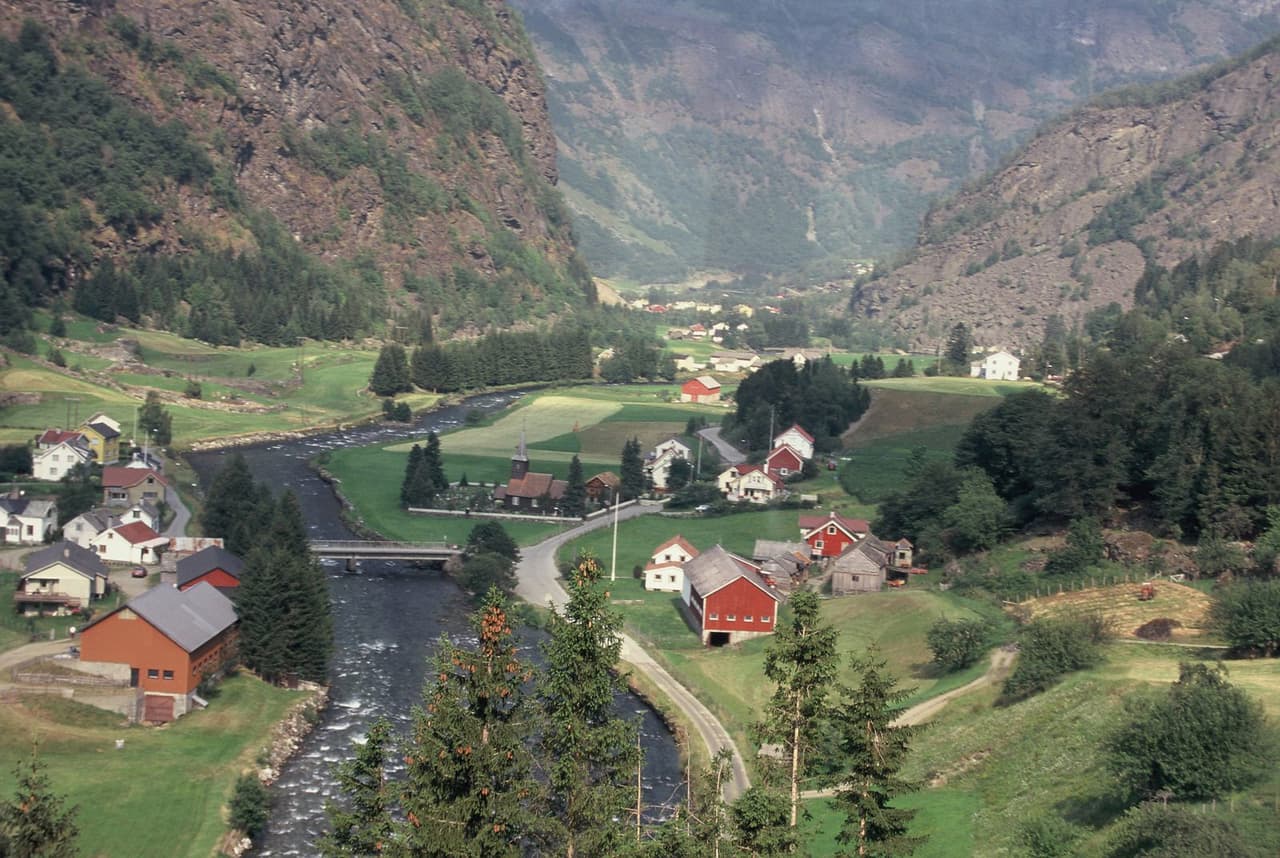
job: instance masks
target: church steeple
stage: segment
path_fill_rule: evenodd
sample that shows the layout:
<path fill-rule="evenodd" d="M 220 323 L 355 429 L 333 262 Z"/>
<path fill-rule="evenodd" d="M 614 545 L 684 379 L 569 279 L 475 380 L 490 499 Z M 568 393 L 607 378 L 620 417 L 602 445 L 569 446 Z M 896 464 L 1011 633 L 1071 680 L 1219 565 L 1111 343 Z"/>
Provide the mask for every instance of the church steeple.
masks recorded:
<path fill-rule="evenodd" d="M 525 431 L 524 427 L 522 426 L 519 443 L 512 461 L 510 478 L 514 480 L 521 479 L 528 473 L 529 467 L 529 460 L 527 454 Z"/>

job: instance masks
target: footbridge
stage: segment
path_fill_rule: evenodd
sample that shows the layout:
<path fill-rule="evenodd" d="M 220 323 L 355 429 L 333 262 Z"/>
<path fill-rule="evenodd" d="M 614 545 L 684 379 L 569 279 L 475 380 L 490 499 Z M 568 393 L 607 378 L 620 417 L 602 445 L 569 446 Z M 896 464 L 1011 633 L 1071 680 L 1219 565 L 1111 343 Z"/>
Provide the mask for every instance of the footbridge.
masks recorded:
<path fill-rule="evenodd" d="M 415 561 L 445 561 L 462 553 L 462 547 L 444 542 L 402 542 L 363 540 L 332 540 L 314 539 L 309 542 L 312 553 L 318 557 L 344 560 L 351 562 L 366 559 Z"/>

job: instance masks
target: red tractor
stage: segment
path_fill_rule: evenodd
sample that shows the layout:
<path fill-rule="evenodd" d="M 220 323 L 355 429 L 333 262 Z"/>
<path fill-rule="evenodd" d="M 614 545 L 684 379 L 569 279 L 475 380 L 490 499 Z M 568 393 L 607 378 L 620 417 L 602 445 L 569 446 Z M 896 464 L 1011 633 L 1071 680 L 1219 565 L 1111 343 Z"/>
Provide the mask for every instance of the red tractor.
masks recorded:
<path fill-rule="evenodd" d="M 1150 601 L 1154 599 L 1156 591 L 1153 583 L 1149 582 L 1144 582 L 1141 586 L 1138 596 L 1138 601 Z"/>

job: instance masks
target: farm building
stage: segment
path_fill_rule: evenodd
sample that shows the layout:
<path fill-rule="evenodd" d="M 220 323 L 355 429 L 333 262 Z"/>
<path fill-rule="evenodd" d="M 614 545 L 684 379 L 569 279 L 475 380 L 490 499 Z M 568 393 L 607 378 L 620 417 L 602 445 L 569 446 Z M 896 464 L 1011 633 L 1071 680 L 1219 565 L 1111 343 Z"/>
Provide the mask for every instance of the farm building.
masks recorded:
<path fill-rule="evenodd" d="M 81 633 L 81 667 L 121 679 L 125 678 L 143 694 L 140 721 L 169 722 L 189 711 L 193 704 L 201 703 L 195 692 L 204 677 L 221 674 L 236 658 L 237 618 L 231 601 L 210 584 L 202 583 L 184 592 L 164 585 L 149 590 L 86 626 Z"/>
<path fill-rule="evenodd" d="M 837 596 L 857 592 L 874 592 L 880 590 L 891 575 L 897 575 L 898 579 L 904 578 L 912 564 L 912 545 L 907 541 L 888 542 L 869 536 L 850 548 L 830 563 L 832 594 Z"/>
<path fill-rule="evenodd" d="M 606 471 L 595 475 L 585 482 L 587 497 L 594 503 L 608 505 L 612 504 L 621 485 L 621 481 L 619 476 L 610 471 Z"/>
<path fill-rule="evenodd" d="M 766 470 L 771 474 L 784 478 L 801 473 L 805 460 L 795 449 L 786 444 L 772 448 L 765 460 Z"/>
<path fill-rule="evenodd" d="M 815 451 L 815 438 L 801 426 L 796 423 L 773 438 L 772 445 L 774 449 L 785 446 L 789 446 L 805 461 L 812 459 Z"/>
<path fill-rule="evenodd" d="M 849 546 L 863 539 L 870 531 L 869 523 L 865 520 L 846 518 L 831 511 L 828 516 L 800 516 L 799 523 L 802 539 L 809 545 L 812 558 L 827 558 L 838 557 L 846 551 Z"/>
<path fill-rule="evenodd" d="M 202 583 L 208 583 L 223 592 L 239 587 L 244 564 L 238 556 L 219 546 L 211 546 L 176 561 L 176 583 L 179 590 L 188 590 Z"/>
<path fill-rule="evenodd" d="M 717 545 L 686 563 L 682 599 L 689 611 L 703 644 L 716 646 L 734 643 L 751 638 L 773 633 L 780 596 L 762 577 L 758 566 Z"/>
<path fill-rule="evenodd" d="M 678 592 L 682 592 L 684 579 L 684 564 L 698 555 L 697 549 L 682 536 L 677 535 L 656 548 L 651 556 L 650 562 L 644 568 L 644 585 L 646 590 Z"/>
<path fill-rule="evenodd" d="M 716 379 L 708 375 L 704 375 L 684 382 L 681 388 L 681 401 L 697 403 L 719 403 L 721 394 L 721 385 Z"/>
<path fill-rule="evenodd" d="M 1005 351 L 998 351 L 977 362 L 970 363 L 970 373 L 971 377 L 995 380 L 1015 381 L 1019 379 L 1020 362 L 1018 358 Z"/>

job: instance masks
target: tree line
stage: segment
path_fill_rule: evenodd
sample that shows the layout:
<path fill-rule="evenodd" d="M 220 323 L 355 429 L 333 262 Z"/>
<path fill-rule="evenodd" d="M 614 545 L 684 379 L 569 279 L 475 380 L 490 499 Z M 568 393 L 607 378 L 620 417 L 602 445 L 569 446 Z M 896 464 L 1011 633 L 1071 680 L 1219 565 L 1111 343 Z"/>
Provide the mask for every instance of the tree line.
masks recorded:
<path fill-rule="evenodd" d="M 495 332 L 475 340 L 455 342 L 443 345 L 428 342 L 415 349 L 409 363 L 411 381 L 419 388 L 436 392 L 453 392 L 470 389 L 535 382 L 579 380 L 590 378 L 594 369 L 589 332 L 582 327 L 562 325 L 545 332 Z"/>
<path fill-rule="evenodd" d="M 870 394 L 858 384 L 856 373 L 839 367 L 827 357 L 807 362 L 803 368 L 797 369 L 792 361 L 780 360 L 769 362 L 742 381 L 737 390 L 735 411 L 725 419 L 725 427 L 730 436 L 744 441 L 751 450 L 767 450 L 772 444 L 771 431 L 775 434 L 794 424 L 799 424 L 814 437 L 817 450 L 830 450 L 838 446 L 838 438 L 870 405 Z"/>

